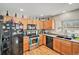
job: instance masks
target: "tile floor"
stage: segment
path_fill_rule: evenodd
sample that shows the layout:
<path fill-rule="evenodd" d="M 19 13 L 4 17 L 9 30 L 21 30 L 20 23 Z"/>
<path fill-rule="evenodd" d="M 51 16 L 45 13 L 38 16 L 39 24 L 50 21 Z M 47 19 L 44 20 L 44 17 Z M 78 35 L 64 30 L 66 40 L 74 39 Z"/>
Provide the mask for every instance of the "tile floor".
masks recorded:
<path fill-rule="evenodd" d="M 60 54 L 47 47 L 43 45 L 39 47 L 30 51 L 25 52 L 24 55 L 60 55 Z"/>

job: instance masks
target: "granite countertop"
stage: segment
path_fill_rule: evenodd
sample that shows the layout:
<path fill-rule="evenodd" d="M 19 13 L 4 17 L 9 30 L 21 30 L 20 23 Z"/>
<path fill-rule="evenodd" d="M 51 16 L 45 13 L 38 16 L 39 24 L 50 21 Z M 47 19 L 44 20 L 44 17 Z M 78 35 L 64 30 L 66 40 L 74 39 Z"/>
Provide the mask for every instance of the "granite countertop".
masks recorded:
<path fill-rule="evenodd" d="M 79 40 L 72 39 L 71 41 L 70 39 L 70 41 L 79 43 Z"/>
<path fill-rule="evenodd" d="M 43 34 L 47 36 L 50 36 L 50 37 L 57 37 L 59 34 L 49 34 L 49 33 Z M 76 42 L 79 43 L 79 40 L 71 39 L 71 40 L 65 39 L 65 38 L 61 38 L 62 40 L 67 40 L 72 42 Z M 60 38 L 60 37 L 59 37 Z"/>
<path fill-rule="evenodd" d="M 55 34 L 49 34 L 48 33 L 44 34 L 44 35 L 52 37 L 55 37 L 59 35 Z"/>

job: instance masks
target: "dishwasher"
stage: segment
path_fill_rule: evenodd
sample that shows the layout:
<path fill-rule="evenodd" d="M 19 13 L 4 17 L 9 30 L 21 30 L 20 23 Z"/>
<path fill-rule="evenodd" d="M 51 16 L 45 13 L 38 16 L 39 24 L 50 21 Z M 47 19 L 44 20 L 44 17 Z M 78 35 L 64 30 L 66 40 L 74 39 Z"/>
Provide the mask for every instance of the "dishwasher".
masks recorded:
<path fill-rule="evenodd" d="M 46 37 L 46 46 L 51 49 L 53 49 L 53 37 L 47 36 Z"/>

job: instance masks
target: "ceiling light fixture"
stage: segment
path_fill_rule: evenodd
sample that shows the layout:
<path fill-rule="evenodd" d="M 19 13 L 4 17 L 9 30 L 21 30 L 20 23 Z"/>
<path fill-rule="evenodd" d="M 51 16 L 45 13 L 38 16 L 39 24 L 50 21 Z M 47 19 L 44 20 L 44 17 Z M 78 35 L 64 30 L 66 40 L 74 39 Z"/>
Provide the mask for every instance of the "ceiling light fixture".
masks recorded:
<path fill-rule="evenodd" d="M 20 9 L 20 11 L 23 11 L 23 9 Z"/>
<path fill-rule="evenodd" d="M 42 13 L 40 16 L 44 16 Z"/>
<path fill-rule="evenodd" d="M 62 11 L 64 13 L 67 11 L 64 11 L 66 10 Z"/>
<path fill-rule="evenodd" d="M 73 3 L 68 3 L 70 5 Z"/>

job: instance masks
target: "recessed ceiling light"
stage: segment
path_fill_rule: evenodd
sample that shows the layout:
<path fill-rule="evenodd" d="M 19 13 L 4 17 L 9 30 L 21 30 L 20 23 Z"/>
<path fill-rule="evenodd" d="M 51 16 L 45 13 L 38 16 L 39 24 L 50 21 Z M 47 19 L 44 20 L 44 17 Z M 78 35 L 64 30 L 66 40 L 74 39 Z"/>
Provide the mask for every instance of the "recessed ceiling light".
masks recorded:
<path fill-rule="evenodd" d="M 68 3 L 70 5 L 73 3 Z"/>
<path fill-rule="evenodd" d="M 42 13 L 40 16 L 44 16 Z"/>
<path fill-rule="evenodd" d="M 23 9 L 20 9 L 20 11 L 23 11 Z"/>
<path fill-rule="evenodd" d="M 64 11 L 66 10 L 62 11 L 64 13 L 67 11 Z"/>

